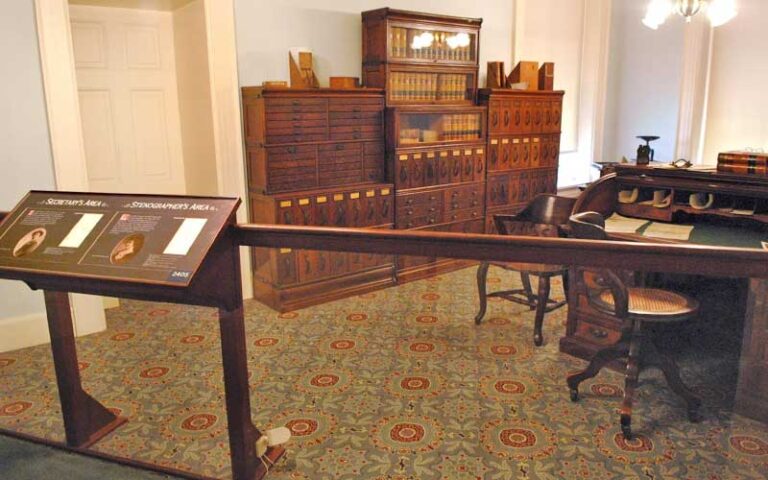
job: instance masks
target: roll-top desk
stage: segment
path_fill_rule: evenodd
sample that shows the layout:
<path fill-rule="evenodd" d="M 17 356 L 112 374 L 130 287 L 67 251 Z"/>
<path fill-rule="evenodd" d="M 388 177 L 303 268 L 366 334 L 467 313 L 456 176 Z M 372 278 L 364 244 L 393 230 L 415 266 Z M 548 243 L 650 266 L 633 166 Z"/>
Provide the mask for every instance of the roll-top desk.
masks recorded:
<path fill-rule="evenodd" d="M 574 207 L 574 212 L 596 211 L 607 217 L 617 213 L 623 216 L 650 220 L 656 222 L 682 223 L 694 226 L 687 243 L 718 246 L 749 248 L 766 248 L 761 242 L 768 242 L 768 177 L 753 175 L 749 176 L 718 172 L 713 168 L 676 169 L 672 167 L 649 167 L 617 165 L 615 173 L 604 176 L 585 190 Z M 735 412 L 764 421 L 768 421 L 768 281 L 750 278 L 741 354 Z M 560 342 L 561 351 L 583 358 L 590 358 L 599 348 L 615 342 L 619 336 L 620 327 L 610 318 L 588 308 L 580 285 L 571 283 L 569 293 L 569 312 L 566 335 Z M 680 240 L 663 240 L 642 236 L 642 226 L 637 233 L 611 233 L 612 238 L 619 240 L 674 243 Z M 704 266 L 708 274 L 719 276 L 717 262 Z M 700 200 L 692 202 L 691 194 L 699 194 Z M 653 202 L 654 191 L 662 191 Z M 626 204 L 618 201 L 620 192 Z"/>

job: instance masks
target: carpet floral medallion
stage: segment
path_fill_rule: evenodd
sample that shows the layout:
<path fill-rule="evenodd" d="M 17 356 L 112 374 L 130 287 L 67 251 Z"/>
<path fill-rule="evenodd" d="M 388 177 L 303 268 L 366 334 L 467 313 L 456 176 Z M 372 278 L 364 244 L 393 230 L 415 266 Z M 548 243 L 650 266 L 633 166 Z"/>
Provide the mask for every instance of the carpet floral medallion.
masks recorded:
<path fill-rule="evenodd" d="M 654 370 L 643 373 L 635 404 L 635 438 L 625 441 L 620 432 L 617 413 L 624 387 L 622 375 L 607 370 L 581 386 L 582 400 L 572 404 L 564 380 L 567 373 L 582 368 L 586 363 L 558 352 L 558 340 L 564 333 L 566 308 L 546 315 L 544 347 L 535 348 L 532 340 L 533 312 L 523 306 L 492 298 L 485 321 L 477 327 L 473 321 L 477 305 L 474 268 L 294 312 L 279 314 L 253 301 L 245 304 L 253 423 L 263 429 L 286 425 L 293 434 L 286 458 L 269 474 L 271 479 L 471 480 L 534 479 L 768 479 L 768 432 L 765 425 L 736 416 L 731 412 L 738 368 L 739 338 L 724 342 L 733 332 L 708 341 L 693 327 L 677 333 L 691 340 L 676 348 L 686 380 L 704 400 L 702 423 L 688 423 L 683 405 Z M 130 421 L 98 443 L 94 449 L 213 477 L 230 478 L 217 312 L 203 308 L 126 301 L 108 313 L 108 331 L 78 339 L 80 369 L 87 392 Z M 0 353 L 0 427 L 62 441 L 63 430 L 49 346 Z M 514 274 L 491 269 L 489 288 L 518 283 Z M 561 285 L 556 284 L 554 297 L 562 297 Z"/>

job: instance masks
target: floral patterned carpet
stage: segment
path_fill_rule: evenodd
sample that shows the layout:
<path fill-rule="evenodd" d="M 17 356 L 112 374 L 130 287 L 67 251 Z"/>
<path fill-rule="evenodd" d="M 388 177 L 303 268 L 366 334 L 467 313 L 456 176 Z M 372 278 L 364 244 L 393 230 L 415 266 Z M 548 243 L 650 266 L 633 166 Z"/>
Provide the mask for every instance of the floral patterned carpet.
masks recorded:
<path fill-rule="evenodd" d="M 583 367 L 584 362 L 559 353 L 557 341 L 564 332 L 565 308 L 549 314 L 545 321 L 545 345 L 537 349 L 532 342 L 532 313 L 526 307 L 504 301 L 491 302 L 484 324 L 474 326 L 477 301 L 474 268 L 283 315 L 253 302 L 247 303 L 248 352 L 254 423 L 263 429 L 286 425 L 294 432 L 287 456 L 270 475 L 270 479 L 614 479 L 765 479 L 768 475 L 768 433 L 766 426 L 731 414 L 737 368 L 738 340 L 723 343 L 724 334 L 707 343 L 695 325 L 679 333 L 705 345 L 671 345 L 680 354 L 684 378 L 704 399 L 703 423 L 689 424 L 682 402 L 672 394 L 656 371 L 644 372 L 636 402 L 634 422 L 637 438 L 626 442 L 620 435 L 617 412 L 623 387 L 622 375 L 608 370 L 581 386 L 582 400 L 572 404 L 563 380 L 568 372 Z M 125 301 L 108 314 L 109 331 L 77 340 L 85 390 L 130 421 L 93 447 L 99 450 L 215 477 L 230 478 L 217 321 L 213 309 Z M 0 426 L 61 441 L 64 435 L 48 345 L 0 354 Z M 514 283 L 516 278 L 492 268 L 489 288 Z M 725 313 L 724 329 L 733 321 L 726 303 L 717 314 Z M 555 295 L 563 297 L 558 284 Z"/>

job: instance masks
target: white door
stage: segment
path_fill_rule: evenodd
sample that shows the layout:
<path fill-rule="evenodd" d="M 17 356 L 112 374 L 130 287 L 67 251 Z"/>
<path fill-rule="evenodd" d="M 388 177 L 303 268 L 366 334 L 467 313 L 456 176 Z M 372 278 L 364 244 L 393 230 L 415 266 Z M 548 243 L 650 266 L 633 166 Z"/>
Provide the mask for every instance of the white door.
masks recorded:
<path fill-rule="evenodd" d="M 173 40 L 172 13 L 166 12 L 72 5 L 70 9 L 71 28 L 89 184 L 90 191 L 138 193 L 184 194 L 185 186 Z"/>

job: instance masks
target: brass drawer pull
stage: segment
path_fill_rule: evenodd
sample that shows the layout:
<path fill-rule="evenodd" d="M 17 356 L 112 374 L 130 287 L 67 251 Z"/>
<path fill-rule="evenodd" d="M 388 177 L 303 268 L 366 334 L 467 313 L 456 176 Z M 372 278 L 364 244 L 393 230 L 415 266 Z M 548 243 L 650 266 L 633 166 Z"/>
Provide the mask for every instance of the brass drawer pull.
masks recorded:
<path fill-rule="evenodd" d="M 589 328 L 589 333 L 596 338 L 600 339 L 604 339 L 608 336 L 608 332 L 607 331 L 602 329 L 598 329 L 594 327 Z"/>

